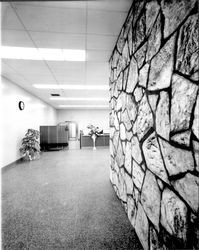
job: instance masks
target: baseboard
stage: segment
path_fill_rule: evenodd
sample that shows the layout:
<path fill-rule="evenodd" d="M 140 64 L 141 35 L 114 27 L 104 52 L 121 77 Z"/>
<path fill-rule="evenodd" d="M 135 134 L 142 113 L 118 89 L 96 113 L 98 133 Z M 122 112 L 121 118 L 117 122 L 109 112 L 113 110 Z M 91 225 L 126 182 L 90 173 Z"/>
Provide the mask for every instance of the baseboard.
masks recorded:
<path fill-rule="evenodd" d="M 1 170 L 2 173 L 13 167 L 17 164 L 22 162 L 23 160 L 23 158 L 22 157 L 18 159 L 11 163 L 7 165 L 2 167 Z"/>

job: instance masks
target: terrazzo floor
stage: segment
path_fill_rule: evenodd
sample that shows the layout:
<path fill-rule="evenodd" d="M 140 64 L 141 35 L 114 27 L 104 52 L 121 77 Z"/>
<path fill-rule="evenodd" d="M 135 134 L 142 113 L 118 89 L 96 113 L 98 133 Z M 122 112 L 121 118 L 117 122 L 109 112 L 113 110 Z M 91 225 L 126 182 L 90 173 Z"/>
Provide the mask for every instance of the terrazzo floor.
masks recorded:
<path fill-rule="evenodd" d="M 8 167 L 3 168 L 2 173 L 2 249 L 14 249 L 12 250 L 24 249 L 39 250 L 74 249 L 78 250 L 85 249 L 93 249 L 97 250 L 106 249 L 142 249 L 139 241 L 121 205 L 114 192 L 109 180 L 109 150 L 105 148 L 94 150 L 90 149 L 54 151 L 48 152 L 43 152 L 39 160 L 30 162 L 19 162 Z"/>

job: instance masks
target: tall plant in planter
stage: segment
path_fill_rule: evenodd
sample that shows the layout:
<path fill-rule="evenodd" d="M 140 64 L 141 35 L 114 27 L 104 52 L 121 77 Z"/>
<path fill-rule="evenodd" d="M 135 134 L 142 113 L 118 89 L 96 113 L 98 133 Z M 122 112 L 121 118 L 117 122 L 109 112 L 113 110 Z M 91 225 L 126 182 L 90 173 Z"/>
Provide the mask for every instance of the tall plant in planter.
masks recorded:
<path fill-rule="evenodd" d="M 40 155 L 40 151 L 39 138 L 40 134 L 39 131 L 32 129 L 28 129 L 26 135 L 25 133 L 25 137 L 22 140 L 21 146 L 19 150 L 23 157 L 28 160 L 33 160 L 38 159 Z"/>

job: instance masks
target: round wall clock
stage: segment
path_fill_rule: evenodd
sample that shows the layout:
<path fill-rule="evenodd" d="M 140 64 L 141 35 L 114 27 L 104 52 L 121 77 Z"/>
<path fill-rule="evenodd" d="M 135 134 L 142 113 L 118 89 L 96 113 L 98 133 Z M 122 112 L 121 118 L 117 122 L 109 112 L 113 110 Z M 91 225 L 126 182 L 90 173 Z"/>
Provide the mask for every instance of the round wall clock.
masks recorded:
<path fill-rule="evenodd" d="M 24 110 L 25 106 L 24 102 L 23 101 L 19 101 L 19 105 L 18 103 L 19 107 L 19 109 L 22 110 Z"/>

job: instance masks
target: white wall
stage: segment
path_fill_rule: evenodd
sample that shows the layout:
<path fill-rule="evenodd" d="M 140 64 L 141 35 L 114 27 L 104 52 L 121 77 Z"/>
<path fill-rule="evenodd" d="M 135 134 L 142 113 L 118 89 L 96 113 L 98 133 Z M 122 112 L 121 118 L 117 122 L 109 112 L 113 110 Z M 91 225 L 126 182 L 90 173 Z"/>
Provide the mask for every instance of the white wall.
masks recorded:
<path fill-rule="evenodd" d="M 72 109 L 70 110 L 57 110 L 58 123 L 59 122 L 70 121 L 74 121 L 78 123 L 78 129 L 80 130 L 86 128 L 89 123 L 90 123 L 99 127 L 105 130 L 109 130 L 109 110 L 92 109 L 88 110 L 80 110 Z"/>
<path fill-rule="evenodd" d="M 2 163 L 1 165 L 4 166 L 20 158 L 19 149 L 21 140 L 24 136 L 28 128 L 32 128 L 38 130 L 40 125 L 57 125 L 57 114 L 56 109 L 45 103 L 18 86 L 12 83 L 3 77 L 1 77 L 1 90 L 2 94 L 1 101 L 1 107 L 2 111 L 1 120 L 1 129 L 2 137 L 1 141 Z M 19 111 L 18 104 L 20 100 L 24 101 L 25 105 L 25 109 L 23 111 Z"/>

